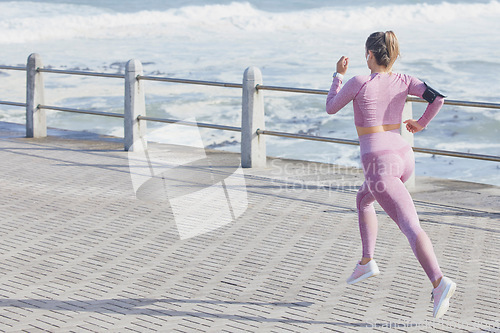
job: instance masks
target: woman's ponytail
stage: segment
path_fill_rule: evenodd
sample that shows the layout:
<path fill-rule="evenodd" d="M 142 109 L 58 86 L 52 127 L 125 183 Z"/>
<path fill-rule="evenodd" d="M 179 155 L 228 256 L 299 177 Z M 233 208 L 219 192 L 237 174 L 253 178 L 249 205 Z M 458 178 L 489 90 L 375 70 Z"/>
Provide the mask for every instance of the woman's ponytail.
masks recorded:
<path fill-rule="evenodd" d="M 386 31 L 385 34 L 385 42 L 387 49 L 389 58 L 388 69 L 391 69 L 393 65 L 397 59 L 400 54 L 399 47 L 399 43 L 395 34 L 393 31 Z"/>

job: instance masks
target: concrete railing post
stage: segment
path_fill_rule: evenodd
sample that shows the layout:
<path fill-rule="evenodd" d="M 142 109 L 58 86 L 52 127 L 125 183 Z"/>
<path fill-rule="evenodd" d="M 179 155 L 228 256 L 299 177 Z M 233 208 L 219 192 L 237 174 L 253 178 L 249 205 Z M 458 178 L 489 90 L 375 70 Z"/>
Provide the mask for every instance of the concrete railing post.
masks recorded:
<path fill-rule="evenodd" d="M 241 138 L 241 164 L 243 168 L 262 167 L 266 167 L 266 152 L 265 137 L 256 133 L 257 129 L 265 130 L 264 105 L 263 94 L 256 89 L 256 85 L 263 83 L 261 71 L 255 67 L 250 67 L 245 70 L 243 80 L 242 115 Z"/>
<path fill-rule="evenodd" d="M 27 70 L 26 89 L 26 137 L 37 138 L 46 137 L 47 135 L 46 117 L 45 110 L 37 108 L 38 106 L 44 104 L 44 87 L 42 74 L 37 69 L 43 67 L 41 58 L 38 54 L 34 53 L 28 57 L 26 72 Z"/>
<path fill-rule="evenodd" d="M 146 138 L 147 128 L 146 122 L 138 120 L 138 116 L 145 116 L 146 111 L 145 102 L 145 96 L 143 83 L 136 77 L 143 74 L 142 64 L 139 60 L 132 59 L 127 62 L 125 73 L 125 95 L 124 118 L 124 147 L 125 151 L 140 151 L 147 148 L 147 142 Z"/>
<path fill-rule="evenodd" d="M 414 145 L 414 134 L 406 130 L 406 124 L 402 123 L 400 129 L 400 133 L 403 138 L 413 147 Z M 412 119 L 413 115 L 412 114 L 412 103 L 410 102 L 406 102 L 404 108 L 402 116 L 402 121 L 404 121 L 408 119 Z M 415 171 L 413 171 L 413 172 L 409 179 L 405 182 L 405 187 L 406 185 L 407 189 L 411 191 L 411 190 L 415 189 L 416 184 L 415 183 Z"/>

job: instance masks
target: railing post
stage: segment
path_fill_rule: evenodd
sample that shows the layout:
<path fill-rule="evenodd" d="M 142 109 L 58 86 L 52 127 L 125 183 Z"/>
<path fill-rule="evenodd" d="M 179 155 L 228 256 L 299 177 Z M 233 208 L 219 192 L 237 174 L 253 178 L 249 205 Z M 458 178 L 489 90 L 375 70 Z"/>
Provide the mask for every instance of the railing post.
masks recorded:
<path fill-rule="evenodd" d="M 27 74 L 26 85 L 26 137 L 33 138 L 47 137 L 46 114 L 44 110 L 37 107 L 44 104 L 44 87 L 42 73 L 37 69 L 43 67 L 41 58 L 38 54 L 34 53 L 28 57 L 26 70 Z"/>
<path fill-rule="evenodd" d="M 132 59 L 127 62 L 125 73 L 125 95 L 124 118 L 124 147 L 125 151 L 140 151 L 147 148 L 147 142 L 146 138 L 147 126 L 145 121 L 141 122 L 138 118 L 138 116 L 145 116 L 146 112 L 144 86 L 142 82 L 136 77 L 143 74 L 142 64 L 139 60 Z"/>
<path fill-rule="evenodd" d="M 403 138 L 413 147 L 414 145 L 414 135 L 406 129 L 406 124 L 402 123 L 400 129 L 400 133 Z M 408 119 L 412 119 L 413 115 L 412 114 L 412 103 L 410 102 L 406 102 L 403 111 L 402 117 L 402 121 L 404 121 Z M 406 188 L 410 191 L 415 189 L 416 184 L 415 183 L 415 169 L 412 174 L 408 180 L 405 183 Z"/>
<path fill-rule="evenodd" d="M 265 136 L 257 134 L 257 129 L 265 130 L 264 105 L 263 94 L 256 89 L 256 85 L 263 83 L 261 71 L 255 67 L 250 67 L 245 70 L 243 80 L 242 113 L 241 140 L 241 164 L 243 168 L 262 167 L 266 167 L 266 153 Z"/>

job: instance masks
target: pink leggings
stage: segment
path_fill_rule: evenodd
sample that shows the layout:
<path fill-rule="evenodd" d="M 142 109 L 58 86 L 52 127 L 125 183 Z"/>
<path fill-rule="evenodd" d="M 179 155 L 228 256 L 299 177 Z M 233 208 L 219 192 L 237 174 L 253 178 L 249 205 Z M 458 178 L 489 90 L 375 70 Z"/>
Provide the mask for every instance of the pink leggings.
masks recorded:
<path fill-rule="evenodd" d="M 407 238 L 414 253 L 432 283 L 442 276 L 432 244 L 425 231 L 421 228 L 415 207 L 411 197 L 404 183 L 410 176 L 414 168 L 414 156 L 411 147 L 399 134 L 399 130 L 364 135 L 360 137 L 361 159 L 365 177 L 365 181 L 357 193 L 357 204 L 360 231 L 363 248 L 363 257 L 373 258 L 378 229 L 378 223 L 373 203 L 376 200 L 384 210 L 396 223 L 400 229 Z"/>

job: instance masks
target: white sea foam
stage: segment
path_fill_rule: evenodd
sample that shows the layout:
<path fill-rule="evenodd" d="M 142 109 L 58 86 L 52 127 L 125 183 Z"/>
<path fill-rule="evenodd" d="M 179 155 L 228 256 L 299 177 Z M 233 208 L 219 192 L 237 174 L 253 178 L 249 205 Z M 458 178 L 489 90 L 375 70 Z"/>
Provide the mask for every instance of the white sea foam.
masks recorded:
<path fill-rule="evenodd" d="M 452 4 L 448 3 L 436 4 L 391 5 L 378 7 L 324 8 L 293 12 L 270 13 L 259 10 L 246 3 L 235 2 L 227 5 L 190 6 L 162 11 L 143 11 L 135 13 L 118 13 L 92 7 L 78 5 L 23 2 L 14 2 L 0 3 L 0 43 L 4 44 L 79 38 L 109 39 L 113 38 L 155 36 L 163 37 L 185 35 L 190 35 L 194 32 L 222 33 L 255 32 L 294 32 L 315 31 L 319 32 L 340 31 L 361 31 L 373 29 L 380 26 L 411 26 L 432 23 L 443 24 L 450 21 L 479 19 L 484 20 L 497 19 L 500 14 L 500 3 L 495 1 L 485 4 Z"/>

